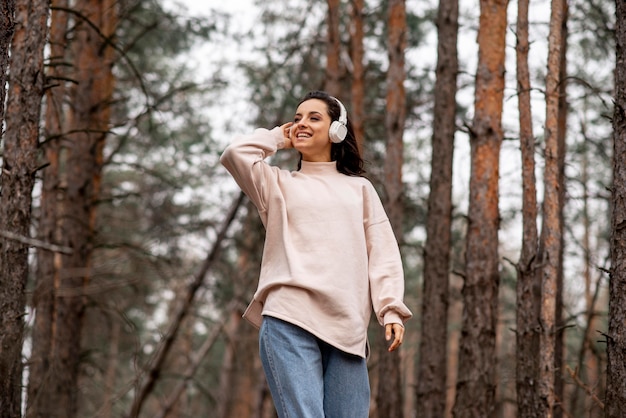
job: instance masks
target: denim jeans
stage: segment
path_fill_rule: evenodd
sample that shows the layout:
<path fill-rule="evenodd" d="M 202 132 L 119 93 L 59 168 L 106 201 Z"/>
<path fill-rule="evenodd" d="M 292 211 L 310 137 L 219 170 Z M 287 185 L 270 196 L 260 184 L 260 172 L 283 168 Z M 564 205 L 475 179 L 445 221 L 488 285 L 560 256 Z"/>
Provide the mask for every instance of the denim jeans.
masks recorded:
<path fill-rule="evenodd" d="M 322 341 L 310 333 L 297 326 L 273 317 L 265 316 L 260 331 L 259 339 L 260 357 L 279 418 L 368 418 L 370 389 L 366 361 L 362 357 L 346 353 Z"/>

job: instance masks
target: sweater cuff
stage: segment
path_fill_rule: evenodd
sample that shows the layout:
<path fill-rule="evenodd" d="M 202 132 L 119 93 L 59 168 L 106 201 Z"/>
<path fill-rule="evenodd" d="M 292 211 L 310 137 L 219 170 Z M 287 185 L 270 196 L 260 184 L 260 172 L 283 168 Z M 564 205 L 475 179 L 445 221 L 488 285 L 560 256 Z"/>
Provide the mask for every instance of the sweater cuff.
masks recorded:
<path fill-rule="evenodd" d="M 277 126 L 270 130 L 270 133 L 275 140 L 276 142 L 277 149 L 283 149 L 285 144 L 284 134 L 283 133 L 280 127 L 281 126 Z"/>
<path fill-rule="evenodd" d="M 404 322 L 401 316 L 396 312 L 391 310 L 384 314 L 383 325 L 384 326 L 395 323 L 403 326 Z"/>

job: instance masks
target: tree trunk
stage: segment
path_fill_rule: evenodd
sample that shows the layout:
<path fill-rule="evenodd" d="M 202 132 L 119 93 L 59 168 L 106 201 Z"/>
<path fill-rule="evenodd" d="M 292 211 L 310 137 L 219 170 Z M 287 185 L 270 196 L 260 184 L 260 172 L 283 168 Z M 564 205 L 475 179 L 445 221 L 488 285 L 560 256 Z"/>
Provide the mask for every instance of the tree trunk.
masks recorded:
<path fill-rule="evenodd" d="M 213 245 L 192 281 L 187 287 L 186 292 L 181 300 L 176 300 L 177 308 L 173 312 L 172 317 L 165 333 L 145 366 L 145 377 L 136 391 L 128 416 L 135 418 L 139 417 L 145 403 L 153 391 L 162 374 L 165 361 L 172 348 L 182 324 L 190 310 L 197 292 L 202 285 L 207 274 L 213 266 L 219 256 L 222 243 L 230 226 L 236 217 L 238 211 L 244 199 L 244 194 L 240 193 L 232 205 L 217 233 Z M 174 405 L 177 400 L 175 396 L 167 405 Z M 141 381 L 141 375 L 136 379 Z"/>
<path fill-rule="evenodd" d="M 466 256 L 465 280 L 462 293 L 464 302 L 463 321 L 461 337 L 456 401 L 453 411 L 455 417 L 488 417 L 495 411 L 496 369 L 496 327 L 497 323 L 499 278 L 498 265 L 498 241 L 499 213 L 498 206 L 499 156 L 503 137 L 501 121 L 504 87 L 505 40 L 507 21 L 507 0 L 480 0 L 480 22 L 478 34 L 479 53 L 476 80 L 475 113 L 470 135 L 471 145 L 471 171 Z"/>
<path fill-rule="evenodd" d="M 220 375 L 220 404 L 217 410 L 216 417 L 223 418 L 251 418 L 256 416 L 262 394 L 259 388 L 263 388 L 262 382 L 257 382 L 262 374 L 262 368 L 258 352 L 258 333 L 251 325 L 241 319 L 245 306 L 245 302 L 251 298 L 254 291 L 253 286 L 259 277 L 260 255 L 262 251 L 265 232 L 253 204 L 248 200 L 246 215 L 242 221 L 244 234 L 240 251 L 237 261 L 237 271 L 233 276 L 233 301 L 240 301 L 224 314 L 230 316 L 230 320 L 224 330 L 225 346 Z"/>
<path fill-rule="evenodd" d="M 520 129 L 520 144 L 522 159 L 522 185 L 523 189 L 522 210 L 523 235 L 520 259 L 517 265 L 516 304 L 516 371 L 517 413 L 520 418 L 535 418 L 538 412 L 538 394 L 536 388 L 539 366 L 537 353 L 539 349 L 539 335 L 536 328 L 539 322 L 540 287 L 537 282 L 536 263 L 538 239 L 537 220 L 537 204 L 535 166 L 535 140 L 533 132 L 530 94 L 531 88 L 528 64 L 529 43 L 528 36 L 528 0 L 518 0 L 517 43 L 516 49 L 519 117 Z"/>
<path fill-rule="evenodd" d="M 327 0 L 328 10 L 327 20 L 328 24 L 326 60 L 326 73 L 325 90 L 330 94 L 336 96 L 340 96 L 341 89 L 340 78 L 340 32 L 339 28 L 340 24 L 340 0 Z"/>
<path fill-rule="evenodd" d="M 43 149 L 47 166 L 42 171 L 42 188 L 39 213 L 38 236 L 41 241 L 57 244 L 61 242 L 58 230 L 57 196 L 60 190 L 59 177 L 59 152 L 62 132 L 65 126 L 63 105 L 66 91 L 64 82 L 56 81 L 64 78 L 65 46 L 68 12 L 52 9 L 49 40 L 50 60 L 47 77 L 54 85 L 46 90 L 45 120 Z M 54 338 L 55 306 L 55 285 L 59 280 L 60 254 L 47 251 L 38 251 L 34 294 L 32 303 L 35 314 L 34 326 L 32 332 L 32 349 L 29 361 L 29 375 L 26 417 L 31 418 L 45 416 L 47 406 L 54 402 L 49 396 L 51 392 L 42 389 L 53 376 L 50 372 L 50 355 Z M 69 0 L 53 0 L 52 6 L 66 8 Z"/>
<path fill-rule="evenodd" d="M 539 355 L 539 377 L 538 386 L 540 402 L 539 416 L 549 418 L 553 416 L 555 403 L 555 381 L 556 315 L 557 286 L 559 267 L 559 258 L 561 243 L 561 186 L 559 182 L 559 168 L 560 154 L 558 135 L 559 121 L 558 117 L 559 109 L 560 80 L 563 13 L 564 9 L 563 0 L 552 0 L 552 9 L 550 23 L 548 66 L 546 78 L 546 104 L 545 137 L 544 198 L 542 209 L 542 226 L 539 247 L 538 262 L 540 263 L 541 293 Z"/>
<path fill-rule="evenodd" d="M 581 220 L 583 231 L 581 246 L 583 257 L 584 296 L 585 308 L 583 323 L 585 324 L 581 334 L 580 343 L 577 354 L 577 361 L 575 369 L 576 377 L 590 388 L 602 388 L 600 374 L 599 375 L 600 362 L 595 348 L 596 340 L 595 331 L 601 328 L 598 323 L 599 319 L 598 313 L 603 286 L 601 277 L 594 279 L 596 268 L 593 258 L 594 251 L 598 249 L 592 245 L 593 232 L 592 225 L 593 210 L 591 210 L 590 202 L 592 198 L 591 181 L 590 151 L 588 145 L 592 140 L 587 133 L 588 128 L 586 122 L 582 120 L 579 132 L 582 138 L 580 153 L 582 158 L 580 172 L 580 185 L 582 189 L 582 207 Z M 571 390 L 567 411 L 572 415 L 582 410 L 590 416 L 597 416 L 597 404 L 592 396 L 588 396 L 583 385 L 575 385 Z M 555 416 L 561 411 L 561 407 L 555 407 Z M 569 372 L 564 370 L 561 374 Z"/>
<path fill-rule="evenodd" d="M 391 0 L 388 4 L 388 46 L 389 66 L 386 79 L 386 103 L 385 124 L 387 139 L 384 170 L 385 206 L 396 237 L 401 241 L 403 233 L 403 187 L 402 178 L 403 156 L 403 139 L 406 110 L 406 101 L 404 85 L 405 75 L 404 62 L 404 51 L 406 47 L 406 8 L 404 0 Z M 376 403 L 379 417 L 403 417 L 401 359 L 401 350 L 397 350 L 391 353 L 387 352 L 387 343 L 384 339 L 384 333 L 379 331 L 381 341 L 378 374 L 378 389 L 376 395 Z"/>
<path fill-rule="evenodd" d="M 116 379 L 120 362 L 119 354 L 119 350 L 121 335 L 121 329 L 122 325 L 119 319 L 112 315 L 109 319 L 109 335 L 105 377 L 104 381 L 103 396 L 103 404 L 98 418 L 113 418 L 113 406 L 115 402 L 115 395 L 117 390 Z"/>
<path fill-rule="evenodd" d="M 556 337 L 555 344 L 555 395 L 556 399 L 554 413 L 555 418 L 562 418 L 564 412 L 562 406 L 564 399 L 564 378 L 563 380 L 565 324 L 563 317 L 564 253 L 565 242 L 564 237 L 564 211 L 566 196 L 565 162 L 568 106 L 567 99 L 567 52 L 568 32 L 567 28 L 568 14 L 568 4 L 566 0 L 562 2 L 563 9 L 560 57 L 559 76 L 558 123 L 558 147 L 559 151 L 558 166 L 559 197 L 560 241 L 557 278 L 557 288 L 555 310 Z"/>
<path fill-rule="evenodd" d="M 351 122 L 361 155 L 363 155 L 363 144 L 365 140 L 365 131 L 364 127 L 365 119 L 365 107 L 364 103 L 365 95 L 364 78 L 365 74 L 364 67 L 364 47 L 363 43 L 364 33 L 364 25 L 363 18 L 364 0 L 354 0 L 350 2 L 351 6 L 350 11 L 350 52 L 352 67 L 351 100 Z"/>
<path fill-rule="evenodd" d="M 5 110 L 4 105 L 6 97 L 6 87 L 8 75 L 9 59 L 9 52 L 15 28 L 15 0 L 5 0 L 0 5 L 0 121 L 4 120 L 4 116 Z"/>
<path fill-rule="evenodd" d="M 626 193 L 626 4 L 620 0 L 616 0 L 616 54 L 615 91 L 613 125 L 614 152 L 613 157 L 613 183 L 611 207 L 612 211 L 611 258 L 611 267 L 609 289 L 609 315 L 608 332 L 606 336 L 607 348 L 607 389 L 605 401 L 605 417 L 610 418 L 622 417 L 626 407 L 626 201 L 624 197 Z"/>
<path fill-rule="evenodd" d="M 58 281 L 55 285 L 55 319 L 51 361 L 50 384 L 43 388 L 55 402 L 46 406 L 51 416 L 76 417 L 78 408 L 78 382 L 81 353 L 81 338 L 85 305 L 82 289 L 89 282 L 93 244 L 95 234 L 96 206 L 100 190 L 100 182 L 103 163 L 103 148 L 109 128 L 114 82 L 112 68 L 115 57 L 111 43 L 117 23 L 115 2 L 111 0 L 89 0 L 76 4 L 81 17 L 76 22 L 74 45 L 72 51 L 74 62 L 74 78 L 77 82 L 71 92 L 72 107 L 67 118 L 67 130 L 73 133 L 66 136 L 67 148 L 66 168 L 61 178 L 64 188 L 64 195 L 61 203 L 59 226 L 64 245 L 73 249 L 73 253 L 62 257 Z"/>
<path fill-rule="evenodd" d="M 46 0 L 22 0 L 17 2 L 15 10 L 15 26 L 10 59 L 11 72 L 5 121 L 4 148 L 2 156 L 2 192 L 0 196 L 0 247 L 0 334 L 0 411 L 0 417 L 11 417 L 16 418 L 21 416 L 22 364 L 21 354 L 24 335 L 24 321 L 26 297 L 26 285 L 29 273 L 28 256 L 28 246 L 17 239 L 6 238 L 7 234 L 20 238 L 30 238 L 32 192 L 38 167 L 38 145 L 41 107 L 44 85 L 43 69 L 44 51 L 47 35 L 47 20 L 50 6 Z M 4 19 L 12 14 L 13 3 L 2 5 L 3 19 L 8 25 L 2 36 L 10 36 L 11 24 Z M 1 68 L 3 76 L 6 68 Z"/>
<path fill-rule="evenodd" d="M 180 384 L 180 392 L 177 392 L 177 398 L 168 405 L 167 411 L 161 411 L 164 418 L 180 418 L 188 416 L 190 412 L 188 394 L 188 388 L 189 382 L 182 378 L 184 371 L 192 368 L 192 359 L 195 352 L 193 348 L 193 336 L 194 316 L 188 316 L 180 323 L 176 340 L 163 368 L 167 371 L 163 375 L 175 375 L 175 379 L 163 379 L 162 383 L 159 390 L 169 395 L 174 392 L 174 388 Z M 187 283 L 180 281 L 170 287 L 175 295 L 175 300 L 184 300 L 187 289 Z M 169 305 L 168 317 L 174 317 L 176 314 L 176 305 Z M 163 400 L 158 403 L 163 404 Z M 146 413 L 150 410 L 146 408 Z"/>
<path fill-rule="evenodd" d="M 419 361 L 416 391 L 417 417 L 438 418 L 445 415 L 446 403 L 447 351 L 441 347 L 447 347 L 448 335 L 449 272 L 452 205 L 452 180 L 455 126 L 458 63 L 457 48 L 458 26 L 458 0 L 440 0 L 437 21 L 438 41 L 432 145 L 432 161 L 428 207 L 427 235 L 424 252 L 424 280 L 421 325 L 422 330 L 419 349 Z"/>
<path fill-rule="evenodd" d="M 581 245 L 584 256 L 584 266 L 583 274 L 585 287 L 584 291 L 585 309 L 584 327 L 578 352 L 576 372 L 580 380 L 591 387 L 596 387 L 598 379 L 596 373 L 598 362 L 594 352 L 594 336 L 592 332 L 598 328 L 596 311 L 601 281 L 594 284 L 592 271 L 595 270 L 592 258 L 593 251 L 591 241 L 591 214 L 589 210 L 590 191 L 589 186 L 589 163 L 586 130 L 584 122 L 581 127 L 583 140 L 581 152 L 582 152 L 581 175 L 580 181 L 582 188 L 582 218 L 583 236 Z M 591 411 L 594 407 L 592 397 L 585 396 L 584 387 L 577 385 L 572 390 L 568 411 L 574 414 L 582 407 L 584 411 Z M 555 418 L 563 409 L 555 406 Z M 559 373 L 555 377 L 559 379 Z"/>

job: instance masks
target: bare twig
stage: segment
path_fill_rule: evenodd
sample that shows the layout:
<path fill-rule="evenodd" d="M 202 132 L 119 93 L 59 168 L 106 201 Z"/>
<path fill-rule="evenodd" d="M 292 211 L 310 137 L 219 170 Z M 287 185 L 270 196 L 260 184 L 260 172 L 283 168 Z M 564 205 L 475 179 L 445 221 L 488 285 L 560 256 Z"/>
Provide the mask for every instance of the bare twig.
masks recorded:
<path fill-rule="evenodd" d="M 604 404 L 597 396 L 594 392 L 592 388 L 585 384 L 578 376 L 577 372 L 574 371 L 570 366 L 566 365 L 566 369 L 576 384 L 586 392 L 596 404 L 598 406 L 604 411 Z"/>
<path fill-rule="evenodd" d="M 4 230 L 0 230 L 0 236 L 4 238 L 20 242 L 30 247 L 34 247 L 53 252 L 63 253 L 69 255 L 73 252 L 72 248 L 56 245 L 32 238 L 20 235 Z"/>

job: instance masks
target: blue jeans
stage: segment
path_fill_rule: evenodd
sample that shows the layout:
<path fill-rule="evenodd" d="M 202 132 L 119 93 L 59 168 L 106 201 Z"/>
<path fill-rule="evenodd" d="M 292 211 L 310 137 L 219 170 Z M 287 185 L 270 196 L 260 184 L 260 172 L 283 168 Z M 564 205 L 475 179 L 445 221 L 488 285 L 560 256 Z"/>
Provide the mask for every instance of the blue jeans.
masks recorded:
<path fill-rule="evenodd" d="M 346 353 L 326 343 L 299 327 L 276 318 L 265 316 L 260 331 L 259 339 L 260 355 L 264 370 L 279 418 L 367 418 L 369 413 L 370 388 L 366 361 L 362 357 Z"/>

